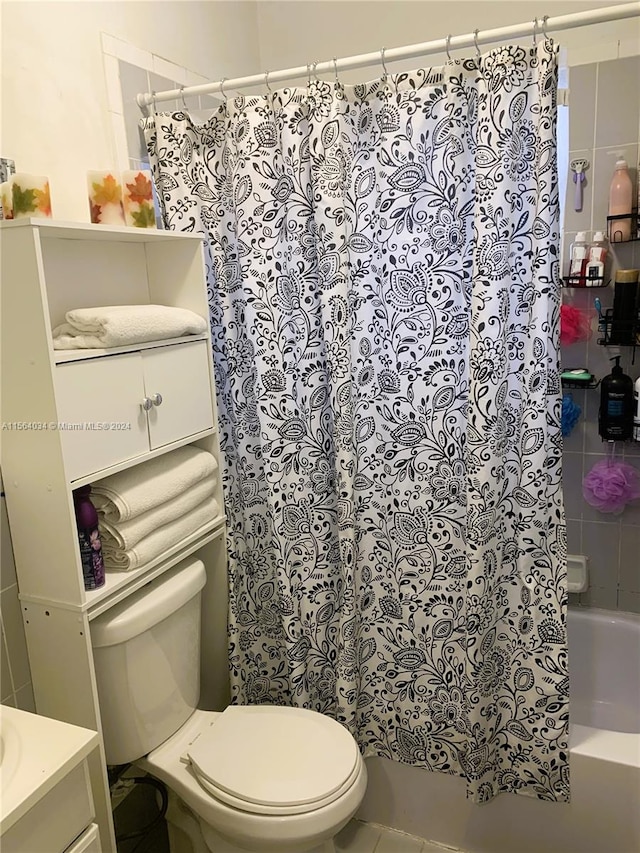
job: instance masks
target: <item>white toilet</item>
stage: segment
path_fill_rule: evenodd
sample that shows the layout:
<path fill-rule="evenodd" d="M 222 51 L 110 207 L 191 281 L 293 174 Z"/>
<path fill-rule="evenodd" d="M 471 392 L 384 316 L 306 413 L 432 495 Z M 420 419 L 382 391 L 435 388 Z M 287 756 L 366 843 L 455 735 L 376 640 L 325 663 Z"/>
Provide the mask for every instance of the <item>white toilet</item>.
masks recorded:
<path fill-rule="evenodd" d="M 200 594 L 207 578 L 201 560 L 185 561 L 91 622 L 91 632 L 107 764 L 118 765 L 132 762 L 165 783 L 170 792 L 167 816 L 172 853 L 231 853 L 238 850 L 302 853 L 317 847 L 328 853 L 333 849 L 331 838 L 350 820 L 363 799 L 367 781 L 365 766 L 355 741 L 342 724 L 311 710 L 276 706 L 230 706 L 223 712 L 198 711 L 200 652 Z"/>

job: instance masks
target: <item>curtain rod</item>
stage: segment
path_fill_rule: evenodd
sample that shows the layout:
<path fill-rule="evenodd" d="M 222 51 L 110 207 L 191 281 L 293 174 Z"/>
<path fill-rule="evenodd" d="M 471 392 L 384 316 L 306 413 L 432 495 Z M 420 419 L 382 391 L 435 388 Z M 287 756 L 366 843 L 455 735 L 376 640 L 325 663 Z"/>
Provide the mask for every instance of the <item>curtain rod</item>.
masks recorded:
<path fill-rule="evenodd" d="M 541 20 L 483 31 L 478 30 L 470 34 L 460 35 L 388 50 L 384 47 L 379 51 L 337 59 L 330 60 L 278 71 L 261 73 L 239 78 L 226 79 L 216 82 L 157 92 L 138 94 L 136 100 L 143 113 L 146 106 L 159 102 L 192 96 L 217 93 L 225 94 L 225 89 L 239 89 L 279 82 L 296 78 L 330 72 L 338 72 L 395 61 L 415 58 L 441 52 L 493 43 L 500 40 L 547 34 L 550 30 L 559 31 L 617 20 L 640 17 L 640 2 L 634 2 L 555 17 L 546 16 Z"/>

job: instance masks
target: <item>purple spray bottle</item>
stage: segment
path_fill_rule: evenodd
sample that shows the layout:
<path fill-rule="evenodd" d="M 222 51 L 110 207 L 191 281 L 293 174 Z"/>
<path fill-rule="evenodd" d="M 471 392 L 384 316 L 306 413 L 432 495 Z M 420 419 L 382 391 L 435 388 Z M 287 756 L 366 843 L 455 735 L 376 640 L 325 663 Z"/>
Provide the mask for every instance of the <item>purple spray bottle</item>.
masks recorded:
<path fill-rule="evenodd" d="M 88 485 L 76 489 L 73 494 L 85 590 L 91 590 L 103 586 L 105 582 L 105 572 L 98 526 L 98 514 L 89 497 L 92 488 Z"/>

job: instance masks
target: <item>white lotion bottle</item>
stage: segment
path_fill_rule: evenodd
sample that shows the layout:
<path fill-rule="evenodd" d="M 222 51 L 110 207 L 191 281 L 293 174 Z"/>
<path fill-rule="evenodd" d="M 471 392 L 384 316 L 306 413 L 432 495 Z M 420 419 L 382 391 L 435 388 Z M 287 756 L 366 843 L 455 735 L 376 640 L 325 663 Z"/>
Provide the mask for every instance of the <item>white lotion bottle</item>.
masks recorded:
<path fill-rule="evenodd" d="M 576 237 L 571 247 L 571 256 L 569 272 L 569 280 L 568 285 L 571 287 L 584 287 L 586 283 L 585 277 L 588 248 L 586 237 L 586 232 L 581 231 L 576 234 Z"/>

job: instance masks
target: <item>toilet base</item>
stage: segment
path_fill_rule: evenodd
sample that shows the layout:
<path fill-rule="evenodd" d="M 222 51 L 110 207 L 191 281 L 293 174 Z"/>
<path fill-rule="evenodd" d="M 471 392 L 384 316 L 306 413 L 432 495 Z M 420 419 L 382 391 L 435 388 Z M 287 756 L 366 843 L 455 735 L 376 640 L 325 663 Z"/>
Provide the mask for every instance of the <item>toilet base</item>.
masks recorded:
<path fill-rule="evenodd" d="M 170 853 L 253 853 L 245 848 L 238 847 L 217 834 L 213 829 L 207 827 L 207 842 L 205 840 L 199 820 L 193 812 L 174 792 L 169 789 L 168 794 L 169 800 L 166 817 L 169 839 Z M 307 847 L 302 848 L 298 851 L 290 851 L 290 853 L 336 853 L 334 842 L 330 839 L 311 849 Z"/>

